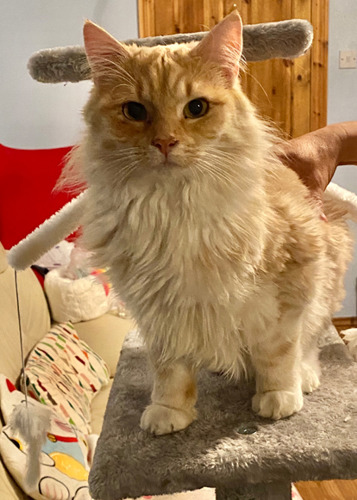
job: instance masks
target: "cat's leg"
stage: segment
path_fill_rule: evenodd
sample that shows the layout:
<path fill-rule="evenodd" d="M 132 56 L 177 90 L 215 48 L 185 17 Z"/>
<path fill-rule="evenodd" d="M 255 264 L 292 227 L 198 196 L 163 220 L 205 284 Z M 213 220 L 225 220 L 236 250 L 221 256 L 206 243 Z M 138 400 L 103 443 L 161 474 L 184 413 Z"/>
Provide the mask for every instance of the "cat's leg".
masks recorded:
<path fill-rule="evenodd" d="M 197 399 L 197 393 L 195 376 L 195 372 L 184 361 L 179 361 L 164 367 L 158 367 L 155 372 L 154 386 L 151 397 L 152 403 L 147 407 L 142 416 L 140 425 L 143 430 L 147 430 L 157 435 L 167 434 L 184 429 L 196 418 L 196 410 L 194 406 Z"/>
<path fill-rule="evenodd" d="M 305 393 L 311 393 L 319 387 L 321 371 L 320 367 L 319 356 L 318 339 L 324 336 L 331 324 L 331 318 L 330 311 L 323 297 L 315 297 L 315 300 L 311 302 L 309 307 L 305 309 L 304 318 L 303 334 L 302 345 L 303 343 L 302 354 L 301 372 L 302 382 L 302 391 Z"/>
<path fill-rule="evenodd" d="M 305 393 L 311 393 L 319 387 L 320 383 L 320 377 L 321 371 L 319 363 L 319 351 L 317 346 L 315 346 L 310 348 L 308 352 L 303 355 L 303 359 L 301 365 L 301 377 L 302 391 Z"/>
<path fill-rule="evenodd" d="M 300 410 L 303 405 L 303 396 L 301 386 L 301 346 L 300 342 L 301 324 L 301 316 L 295 312 L 286 312 L 277 323 L 273 322 L 260 336 L 252 348 L 251 354 L 256 376 L 256 393 L 252 401 L 253 410 L 263 417 L 275 419 L 285 418 Z"/>

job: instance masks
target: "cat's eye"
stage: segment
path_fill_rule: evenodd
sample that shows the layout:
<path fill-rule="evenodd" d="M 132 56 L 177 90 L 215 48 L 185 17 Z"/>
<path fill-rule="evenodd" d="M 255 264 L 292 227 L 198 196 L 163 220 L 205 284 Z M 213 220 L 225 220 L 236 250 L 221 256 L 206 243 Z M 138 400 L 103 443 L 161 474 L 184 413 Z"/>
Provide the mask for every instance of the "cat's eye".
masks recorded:
<path fill-rule="evenodd" d="M 202 98 L 197 98 L 199 99 L 190 100 L 192 101 L 188 102 L 184 108 L 184 114 L 185 118 L 198 118 L 203 116 L 208 112 L 209 106 L 208 102 L 206 99 Z"/>
<path fill-rule="evenodd" d="M 145 106 L 140 103 L 132 101 L 126 103 L 124 103 L 122 107 L 122 110 L 125 117 L 130 120 L 139 121 L 145 121 L 147 118 L 147 111 L 145 107 Z"/>

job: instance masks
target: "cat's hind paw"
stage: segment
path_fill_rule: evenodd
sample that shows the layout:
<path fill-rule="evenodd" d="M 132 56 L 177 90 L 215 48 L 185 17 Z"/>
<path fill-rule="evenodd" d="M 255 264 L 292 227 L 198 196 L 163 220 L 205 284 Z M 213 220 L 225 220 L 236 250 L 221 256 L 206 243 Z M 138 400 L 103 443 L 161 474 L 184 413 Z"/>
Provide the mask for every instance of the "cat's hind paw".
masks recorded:
<path fill-rule="evenodd" d="M 150 432 L 155 435 L 160 435 L 167 434 L 179 431 L 189 426 L 196 417 L 196 411 L 194 408 L 189 412 L 156 404 L 152 404 L 146 408 L 142 415 L 140 425 L 142 429 Z"/>
<path fill-rule="evenodd" d="M 266 418 L 270 418 L 276 420 L 284 418 L 289 416 L 296 412 L 300 411 L 303 405 L 303 396 L 301 391 L 270 391 L 256 394 L 255 395 L 252 400 L 252 409 L 261 416 Z"/>
<path fill-rule="evenodd" d="M 357 328 L 350 328 L 352 329 L 344 330 L 340 332 L 343 339 L 347 345 L 348 349 L 355 361 L 357 361 Z"/>
<path fill-rule="evenodd" d="M 301 386 L 303 393 L 310 393 L 317 389 L 319 387 L 320 383 L 319 377 L 315 370 L 311 367 L 304 365 L 302 371 L 302 382 Z"/>

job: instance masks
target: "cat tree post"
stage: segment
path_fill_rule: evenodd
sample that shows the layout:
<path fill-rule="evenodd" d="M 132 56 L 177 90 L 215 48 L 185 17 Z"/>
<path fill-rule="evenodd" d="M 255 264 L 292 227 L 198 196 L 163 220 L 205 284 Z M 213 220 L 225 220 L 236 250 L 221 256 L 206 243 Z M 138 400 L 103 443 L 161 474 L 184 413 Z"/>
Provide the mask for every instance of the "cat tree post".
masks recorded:
<path fill-rule="evenodd" d="M 185 430 L 169 435 L 156 437 L 141 430 L 139 426 L 141 414 L 150 401 L 152 378 L 145 350 L 138 335 L 133 332 L 124 343 L 108 403 L 101 435 L 98 442 L 89 479 L 91 498 L 103 500 L 134 498 L 146 495 L 161 495 L 205 487 L 217 488 L 217 500 L 291 500 L 290 483 L 302 480 L 357 479 L 357 364 L 351 358 L 335 329 L 331 327 L 322 338 L 324 345 L 321 350 L 322 377 L 320 388 L 304 398 L 304 407 L 302 411 L 286 419 L 275 421 L 259 418 L 251 411 L 251 398 L 254 393 L 254 384 L 232 382 L 217 374 L 201 371 L 198 378 L 198 419 Z"/>

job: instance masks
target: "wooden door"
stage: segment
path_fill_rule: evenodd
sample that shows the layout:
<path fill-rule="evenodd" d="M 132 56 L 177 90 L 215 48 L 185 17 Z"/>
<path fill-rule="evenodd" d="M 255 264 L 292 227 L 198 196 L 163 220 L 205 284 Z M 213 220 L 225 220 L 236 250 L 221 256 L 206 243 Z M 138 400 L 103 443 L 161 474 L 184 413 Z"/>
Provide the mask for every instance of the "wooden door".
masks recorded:
<path fill-rule="evenodd" d="M 240 12 L 244 24 L 254 24 L 263 22 L 278 21 L 294 18 L 308 19 L 314 27 L 314 40 L 312 49 L 305 55 L 293 60 L 271 60 L 262 62 L 248 63 L 246 72 L 242 78 L 244 89 L 264 117 L 274 122 L 282 131 L 290 136 L 294 137 L 326 125 L 327 114 L 328 0 L 156 0 L 138 0 L 140 37 L 169 34 L 192 32 L 210 29 L 235 8 Z"/>

